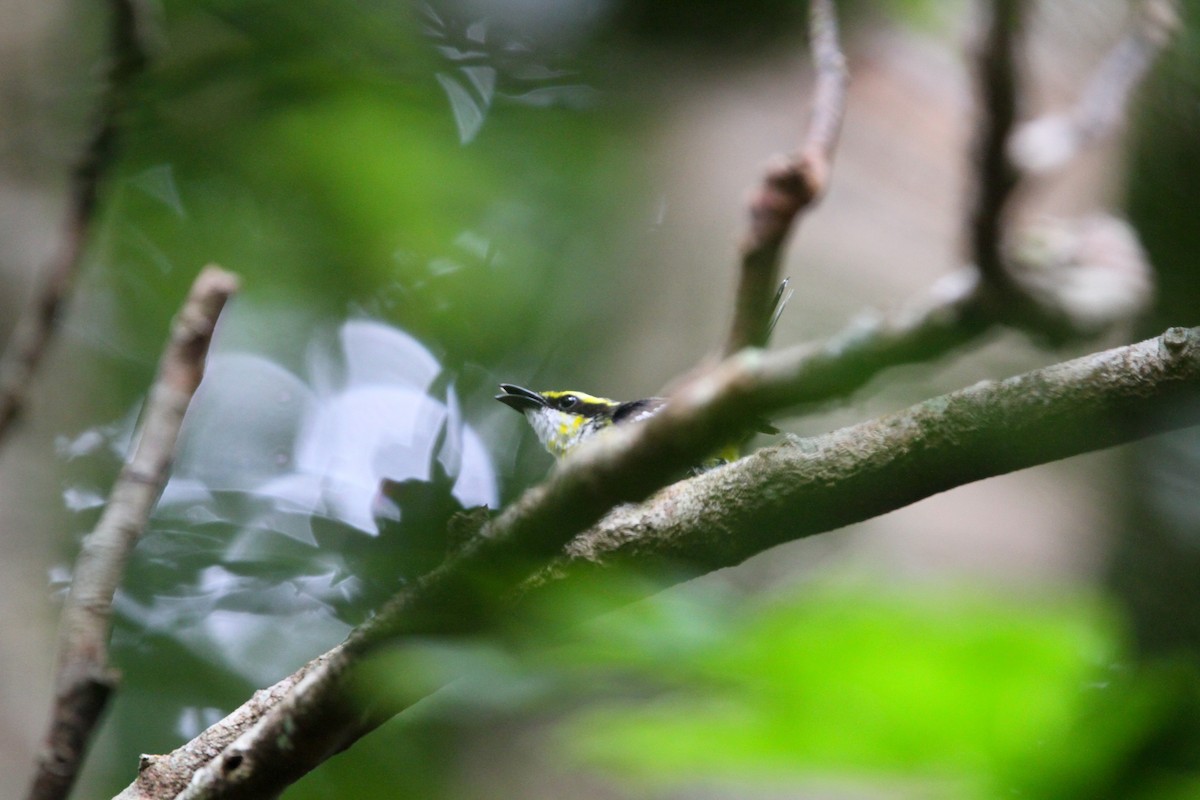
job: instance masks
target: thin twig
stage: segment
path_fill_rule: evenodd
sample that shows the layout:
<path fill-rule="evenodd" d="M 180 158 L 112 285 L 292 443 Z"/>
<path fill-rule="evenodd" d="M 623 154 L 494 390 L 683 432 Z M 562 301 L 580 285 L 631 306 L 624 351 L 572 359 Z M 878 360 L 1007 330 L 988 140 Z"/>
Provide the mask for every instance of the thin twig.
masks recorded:
<path fill-rule="evenodd" d="M 779 267 L 781 251 L 799 213 L 817 202 L 826 190 L 845 107 L 848 78 L 844 57 L 839 44 L 836 12 L 832 0 L 812 0 L 810 7 L 809 36 L 816 76 L 812 109 L 802 144 L 796 153 L 771 165 L 750 202 L 750 225 L 741 247 L 741 269 L 733 322 L 724 350 L 726 356 L 748 346 L 764 346 L 769 334 L 773 299 L 779 283 Z"/>
<path fill-rule="evenodd" d="M 237 277 L 212 265 L 201 271 L 175 321 L 135 437 L 135 449 L 115 482 L 106 507 L 94 531 L 84 539 L 63 613 L 57 664 L 56 695 L 49 728 L 29 793 L 28 800 L 56 800 L 67 796 L 79 770 L 90 737 L 118 679 L 108 662 L 107 645 L 110 632 L 112 599 L 128 559 L 167 480 L 179 430 L 193 394 L 202 377 L 205 360 L 219 313 L 237 288 Z"/>
<path fill-rule="evenodd" d="M 812 439 L 790 441 L 675 485 L 640 506 L 621 506 L 568 546 L 568 557 L 535 574 L 529 587 L 627 559 L 691 563 L 695 572 L 735 564 L 764 549 L 890 511 L 957 485 L 1197 423 L 1196 413 L 1153 416 L 1153 428 L 1137 430 L 1101 422 L 1130 409 L 1154 410 L 1200 385 L 1200 329 L 1175 329 L 1157 338 L 930 400 L 896 414 Z M 360 717 L 348 710 L 356 658 L 398 631 L 415 631 L 427 623 L 422 595 L 436 596 L 453 579 L 446 572 L 473 569 L 469 560 L 460 559 L 440 571 L 441 576 L 410 589 L 316 665 L 274 705 L 240 709 L 233 717 L 261 714 L 259 721 L 217 754 L 207 732 L 172 755 L 157 758 L 152 783 L 141 777 L 120 796 L 121 800 L 178 797 L 185 800 L 271 796 L 402 709 L 405 699 L 386 695 Z M 688 440 L 701 455 L 721 440 L 732 409 L 777 407 L 804 384 L 803 358 L 796 352 L 766 354 L 749 350 L 736 354 L 673 400 L 675 410 L 619 432 L 563 468 L 565 473 L 592 470 L 605 463 L 644 466 L 662 437 Z M 446 614 L 475 613 L 475 621 L 440 617 L 443 632 L 478 625 L 482 609 L 441 598 Z M 511 523 L 493 554 L 508 557 L 527 549 L 513 542 Z M 598 488 L 575 483 L 575 499 L 589 504 Z M 546 501 L 546 491 L 526 496 Z"/>
<path fill-rule="evenodd" d="M 975 145 L 974 197 L 968 222 L 971 257 L 984 282 L 996 293 L 998 302 L 1006 302 L 1011 288 L 1003 260 L 1003 236 L 1009 202 L 1018 183 L 1019 175 L 1007 156 L 1007 143 L 1016 118 L 1019 93 L 1017 67 L 1019 41 L 1021 37 L 1026 0 L 992 0 L 985 4 L 986 24 L 976 64 L 981 110 Z"/>
<path fill-rule="evenodd" d="M 1073 107 L 1065 113 L 1052 113 L 1024 124 L 1015 132 L 1009 147 L 1010 156 L 1021 170 L 1030 174 L 1044 174 L 1064 166 L 1087 148 L 1110 138 L 1125 120 L 1133 93 L 1180 24 L 1179 11 L 1175 0 L 1143 0 L 1134 10 L 1126 33 L 1099 65 Z"/>
<path fill-rule="evenodd" d="M 132 83 L 143 68 L 146 58 L 139 41 L 134 0 L 110 0 L 110 65 L 93 132 L 71 177 L 67 211 L 57 251 L 44 268 L 42 283 L 23 310 L 0 360 L 0 442 L 4 439 L 23 408 L 34 375 L 55 332 L 60 313 L 68 298 L 81 264 L 85 247 L 94 221 L 100 188 L 115 158 L 120 118 L 127 106 Z"/>

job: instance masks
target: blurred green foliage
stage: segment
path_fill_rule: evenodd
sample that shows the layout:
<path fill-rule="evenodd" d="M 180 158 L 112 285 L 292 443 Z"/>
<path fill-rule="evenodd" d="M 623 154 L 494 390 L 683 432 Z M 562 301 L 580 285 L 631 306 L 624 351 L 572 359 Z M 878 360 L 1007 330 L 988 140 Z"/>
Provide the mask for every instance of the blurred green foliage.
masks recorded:
<path fill-rule="evenodd" d="M 486 772 L 538 771 L 608 776 L 629 797 L 671 797 L 713 791 L 716 796 L 745 796 L 764 786 L 793 797 L 821 786 L 859 787 L 868 797 L 1043 798 L 1169 798 L 1198 785 L 1200 760 L 1185 753 L 1200 741 L 1200 682 L 1191 670 L 1134 667 L 1111 614 L 1095 603 L 1069 597 L 1019 603 L 988 598 L 970 590 L 882 591 L 859 585 L 826 585 L 762 602 L 686 586 L 580 624 L 580 616 L 639 589 L 606 583 L 556 595 L 502 640 L 418 644 L 378 664 L 375 688 L 415 699 L 449 683 L 430 703 L 413 709 L 412 717 L 457 727 L 460 746 L 484 729 L 534 729 L 528 746 L 541 753 L 534 764 L 485 766 Z M 480 797 L 461 785 L 444 796 Z"/>
<path fill-rule="evenodd" d="M 109 268 L 92 277 L 114 289 L 125 325 L 146 342 L 155 340 L 175 304 L 147 302 L 153 297 L 178 297 L 202 264 L 215 260 L 245 277 L 244 302 L 285 303 L 317 319 L 340 316 L 356 306 L 409 330 L 455 363 L 496 364 L 549 330 L 582 337 L 588 326 L 582 308 L 603 309 L 616 299 L 605 295 L 583 304 L 578 276 L 602 273 L 621 237 L 621 218 L 636 160 L 636 115 L 607 101 L 602 108 L 583 60 L 560 48 L 540 50 L 493 25 L 469 30 L 472 23 L 427 5 L 333 2 L 309 4 L 178 2 L 165 5 L 149 71 L 140 82 L 95 261 Z"/>

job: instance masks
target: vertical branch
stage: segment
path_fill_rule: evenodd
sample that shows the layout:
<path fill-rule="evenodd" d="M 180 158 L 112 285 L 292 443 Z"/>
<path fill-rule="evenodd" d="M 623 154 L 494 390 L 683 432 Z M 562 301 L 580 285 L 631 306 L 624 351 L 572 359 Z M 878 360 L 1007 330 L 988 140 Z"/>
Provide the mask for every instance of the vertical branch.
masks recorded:
<path fill-rule="evenodd" d="M 1016 119 L 1019 91 L 1016 61 L 1026 0 L 991 0 L 985 4 L 986 23 L 976 66 L 980 104 L 980 119 L 975 146 L 975 194 L 969 217 L 969 243 L 972 260 L 984 283 L 1002 296 L 1008 293 L 1010 283 L 1004 268 L 1002 248 L 1007 208 L 1020 175 L 1007 157 L 1008 140 Z"/>
<path fill-rule="evenodd" d="M 100 187 L 114 160 L 120 117 L 127 105 L 131 85 L 144 66 L 146 58 L 138 37 L 134 0 L 110 0 L 110 63 L 95 125 L 71 177 L 67 210 L 57 251 L 44 268 L 42 283 L 24 309 L 0 360 L 0 442 L 4 438 L 22 409 L 34 374 L 57 327 L 58 318 L 75 281 L 95 215 Z"/>
<path fill-rule="evenodd" d="M 771 165 L 750 203 L 750 226 L 741 246 L 741 271 L 732 326 L 723 351 L 729 355 L 745 347 L 765 345 L 769 334 L 773 301 L 779 280 L 779 266 L 781 250 L 798 214 L 820 199 L 827 187 L 844 111 L 848 79 L 844 56 L 839 45 L 837 17 L 832 0 L 810 0 L 809 38 L 816 75 L 812 110 L 802 144 L 796 153 Z"/>
<path fill-rule="evenodd" d="M 1016 128 L 1020 92 L 1019 58 L 1027 0 L 990 0 L 985 4 L 987 20 L 977 59 L 978 90 L 981 108 L 975 148 L 974 196 L 968 221 L 969 241 L 977 282 L 975 315 L 1023 329 L 1050 345 L 1098 333 L 1137 314 L 1150 300 L 1153 283 L 1152 271 L 1132 229 L 1119 220 L 1102 216 L 1079 220 L 1047 222 L 1010 233 L 1010 213 L 1017 190 L 1029 184 L 1034 176 L 1064 165 L 1085 147 L 1111 135 L 1125 115 L 1131 94 L 1178 23 L 1173 0 L 1143 0 L 1135 11 L 1128 33 L 1103 61 L 1069 113 L 1047 116 Z"/>
<path fill-rule="evenodd" d="M 204 364 L 219 313 L 237 288 L 237 277 L 212 265 L 201 272 L 173 324 L 170 339 L 161 358 L 158 373 L 134 439 L 136 447 L 115 482 L 106 507 L 95 529 L 84 539 L 63 613 L 57 667 L 55 698 L 48 731 L 27 798 L 31 800 L 66 798 L 81 766 L 88 741 L 118 680 L 108 661 L 107 645 L 110 631 L 112 600 L 128 559 L 167 480 L 181 424 L 195 390 L 203 375 Z"/>

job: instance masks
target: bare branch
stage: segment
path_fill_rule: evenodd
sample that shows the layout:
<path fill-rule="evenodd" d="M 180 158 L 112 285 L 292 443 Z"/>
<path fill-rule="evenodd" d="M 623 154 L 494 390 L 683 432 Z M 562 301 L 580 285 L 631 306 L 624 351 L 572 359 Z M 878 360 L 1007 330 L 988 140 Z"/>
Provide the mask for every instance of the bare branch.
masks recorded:
<path fill-rule="evenodd" d="M 216 321 L 227 300 L 237 289 L 237 277 L 211 265 L 200 273 L 174 323 L 135 438 L 136 447 L 114 484 L 108 503 L 94 531 L 84 539 L 63 614 L 57 663 L 56 696 L 49 729 L 28 796 L 32 800 L 66 798 L 81 765 L 87 742 L 118 679 L 108 663 L 107 646 L 110 630 L 112 599 L 128 559 L 167 480 L 179 430 L 193 394 L 202 377 L 204 364 Z"/>
<path fill-rule="evenodd" d="M 1179 25 L 1179 12 L 1175 0 L 1143 0 L 1135 9 L 1127 32 L 1097 68 L 1074 107 L 1063 113 L 1050 114 L 1020 125 L 1009 143 L 1009 155 L 1019 168 L 1029 174 L 1045 174 L 1064 166 L 1085 149 L 1111 137 L 1124 121 L 1133 92 Z"/>
<path fill-rule="evenodd" d="M 989 0 L 984 11 L 987 17 L 982 43 L 978 50 L 976 68 L 981 108 L 975 146 L 974 196 L 968 222 L 971 257 L 983 280 L 996 294 L 996 302 L 1006 302 L 1011 287 L 1004 266 L 1002 247 L 1007 208 L 1020 176 L 1007 157 L 1007 143 L 1016 118 L 1019 93 L 1016 61 L 1026 0 Z"/>
<path fill-rule="evenodd" d="M 94 130 L 72 175 L 67 210 L 58 251 L 44 268 L 43 282 L 24 309 L 0 360 L 0 443 L 11 429 L 24 404 L 33 376 L 56 329 L 59 315 L 69 295 L 82 260 L 84 248 L 94 220 L 100 187 L 115 157 L 119 119 L 126 107 L 131 85 L 144 66 L 145 56 L 139 42 L 134 0 L 110 0 L 111 60 Z"/>
<path fill-rule="evenodd" d="M 772 164 L 750 203 L 750 226 L 741 246 L 741 271 L 735 306 L 735 314 L 724 351 L 727 356 L 747 346 L 764 346 L 769 334 L 773 300 L 779 281 L 779 266 L 781 251 L 799 213 L 819 200 L 827 188 L 845 106 L 848 77 L 844 57 L 839 45 L 836 13 L 832 0 L 812 0 L 810 7 L 809 36 L 816 76 L 812 109 L 803 143 L 797 153 Z"/>
<path fill-rule="evenodd" d="M 795 439 L 666 488 L 642 505 L 618 507 L 567 546 L 566 556 L 528 578 L 521 591 L 534 590 L 551 581 L 620 563 L 687 563 L 697 572 L 732 565 L 775 545 L 878 515 L 965 483 L 1199 422 L 1195 404 L 1189 414 L 1153 414 L 1183 393 L 1200 389 L 1200 329 L 1172 329 L 1156 339 L 1096 354 L 1003 381 L 981 384 L 882 418 L 811 439 Z M 294 676 L 284 683 L 294 688 L 274 704 L 248 704 L 228 719 L 262 714 L 260 720 L 218 753 L 208 748 L 219 739 L 213 730 L 153 764 L 179 765 L 166 792 L 136 791 L 143 777 L 120 796 L 121 800 L 168 797 L 197 798 L 275 796 L 301 775 L 402 709 L 403 699 L 379 698 L 380 704 L 356 717 L 347 691 L 357 659 L 396 634 L 420 629 L 429 622 L 427 603 L 452 579 L 447 572 L 471 568 L 470 560 L 459 558 L 385 608 L 379 618 L 357 630 L 346 643 L 313 663 L 298 683 Z M 609 438 L 615 445 L 591 449 L 587 462 L 639 457 L 643 444 L 662 435 L 693 436 L 692 430 L 709 429 L 730 402 L 760 408 L 777 405 L 806 381 L 801 353 L 764 354 L 750 349 L 723 363 L 703 382 L 685 387 L 676 401 L 681 411 L 670 417 L 661 415 Z M 478 626 L 481 616 L 473 602 L 460 606 L 443 597 L 442 632 Z M 1154 421 L 1141 431 L 1111 424 L 1112 417 L 1133 410 Z M 473 622 L 456 618 L 462 612 L 477 614 Z M 532 507 L 543 493 L 522 500 Z M 497 581 L 492 601 L 505 590 Z M 193 772 L 200 759 L 208 764 Z"/>

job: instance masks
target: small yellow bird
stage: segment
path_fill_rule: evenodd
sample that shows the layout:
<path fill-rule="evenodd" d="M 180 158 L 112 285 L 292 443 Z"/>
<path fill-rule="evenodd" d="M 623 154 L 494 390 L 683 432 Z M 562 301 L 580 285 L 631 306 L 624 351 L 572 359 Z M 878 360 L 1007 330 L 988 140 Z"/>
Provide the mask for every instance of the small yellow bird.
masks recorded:
<path fill-rule="evenodd" d="M 640 421 L 649 418 L 663 409 L 667 402 L 665 398 L 654 397 L 622 402 L 577 391 L 550 391 L 538 392 L 511 384 L 500 384 L 502 393 L 495 396 L 497 400 L 524 414 L 543 446 L 555 457 L 562 458 L 586 440 L 609 427 Z M 703 464 L 708 467 L 734 460 L 738 457 L 739 449 L 736 445 L 729 445 Z M 759 426 L 762 432 L 777 432 L 774 428 L 764 424 Z"/>

